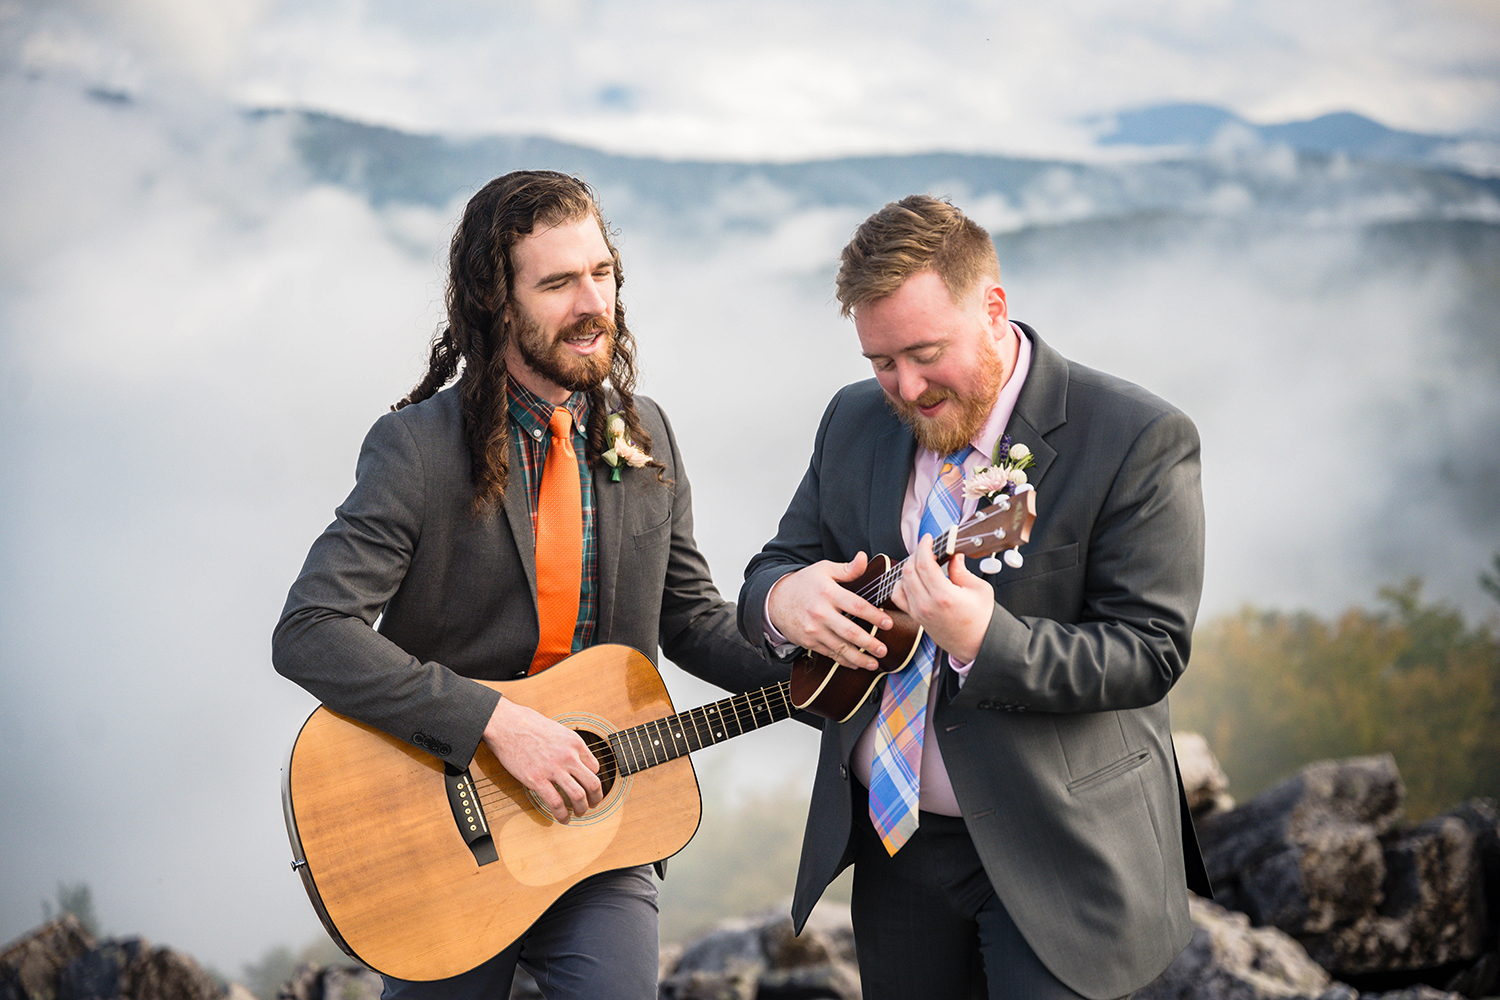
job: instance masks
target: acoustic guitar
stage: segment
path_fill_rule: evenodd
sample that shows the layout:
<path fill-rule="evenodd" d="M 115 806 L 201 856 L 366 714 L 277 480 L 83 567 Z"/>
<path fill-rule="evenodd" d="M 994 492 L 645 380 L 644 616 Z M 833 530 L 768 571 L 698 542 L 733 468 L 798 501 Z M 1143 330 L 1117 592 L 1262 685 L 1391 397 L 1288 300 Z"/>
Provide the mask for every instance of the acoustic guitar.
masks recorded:
<path fill-rule="evenodd" d="M 320 706 L 310 715 L 296 738 L 283 773 L 283 808 L 296 869 L 329 935 L 346 953 L 381 973 L 408 980 L 436 980 L 466 972 L 509 946 L 566 890 L 591 874 L 666 859 L 687 845 L 701 821 L 701 800 L 688 753 L 787 718 L 792 712 L 785 682 L 676 714 L 659 673 L 646 655 L 623 645 L 598 645 L 572 655 L 542 673 L 513 681 L 481 682 L 579 732 L 600 764 L 604 800 L 584 816 L 560 825 L 534 795 L 506 771 L 482 742 L 468 769 L 458 770 L 403 740 Z"/>
<path fill-rule="evenodd" d="M 595 873 L 667 859 L 688 844 L 701 820 L 701 799 L 688 753 L 786 719 L 798 708 L 848 718 L 883 675 L 904 665 L 905 658 L 876 674 L 837 666 L 818 677 L 815 657 L 793 671 L 793 679 L 677 714 L 658 672 L 647 656 L 627 646 L 600 645 L 576 653 L 541 673 L 513 681 L 481 682 L 579 732 L 600 764 L 602 804 L 563 825 L 481 744 L 468 768 L 459 769 L 396 737 L 321 706 L 310 715 L 297 735 L 282 774 L 283 811 L 296 870 L 329 936 L 350 956 L 396 979 L 427 981 L 460 975 L 508 947 L 566 890 Z M 940 559 L 957 552 L 981 556 L 1020 544 L 1012 519 L 996 510 L 944 535 Z M 811 688 L 804 703 L 795 699 L 799 675 Z M 886 601 L 895 579 L 877 580 Z M 850 684 L 841 673 L 870 675 Z M 885 559 L 885 575 L 900 572 Z"/>

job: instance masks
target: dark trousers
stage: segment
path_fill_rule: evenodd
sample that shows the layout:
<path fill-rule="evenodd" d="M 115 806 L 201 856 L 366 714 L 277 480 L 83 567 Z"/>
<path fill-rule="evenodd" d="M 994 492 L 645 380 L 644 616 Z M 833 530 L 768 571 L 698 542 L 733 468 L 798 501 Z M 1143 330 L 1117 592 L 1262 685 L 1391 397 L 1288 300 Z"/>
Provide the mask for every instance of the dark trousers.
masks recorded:
<path fill-rule="evenodd" d="M 508 1000 L 517 964 L 533 976 L 547 1000 L 656 1000 L 659 955 L 657 889 L 649 866 L 600 873 L 571 888 L 539 918 L 519 941 L 473 970 L 453 978 L 428 982 L 414 982 L 385 977 L 382 997 L 403 1000 Z"/>
<path fill-rule="evenodd" d="M 1048 971 L 1027 943 L 993 889 L 962 819 L 922 812 L 917 832 L 893 857 L 888 855 L 869 821 L 865 795 L 855 795 L 855 867 L 851 908 L 864 1000 L 1083 1000 Z"/>

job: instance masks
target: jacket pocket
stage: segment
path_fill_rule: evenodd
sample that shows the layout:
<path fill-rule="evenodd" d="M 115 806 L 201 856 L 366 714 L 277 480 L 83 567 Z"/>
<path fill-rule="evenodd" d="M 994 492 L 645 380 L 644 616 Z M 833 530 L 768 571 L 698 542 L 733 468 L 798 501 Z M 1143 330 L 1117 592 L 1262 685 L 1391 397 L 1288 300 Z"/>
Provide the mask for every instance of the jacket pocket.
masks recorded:
<path fill-rule="evenodd" d="M 1150 749 L 1140 749 L 1090 774 L 1069 783 L 1067 787 L 1070 794 L 1075 794 L 1113 779 L 1140 767 L 1152 758 Z"/>
<path fill-rule="evenodd" d="M 1077 566 L 1079 559 L 1079 543 L 1073 542 L 1059 547 L 1035 552 L 1027 552 L 1022 547 L 1023 565 L 1017 568 L 1007 567 L 996 574 L 986 576 L 997 587 L 1044 574 Z"/>

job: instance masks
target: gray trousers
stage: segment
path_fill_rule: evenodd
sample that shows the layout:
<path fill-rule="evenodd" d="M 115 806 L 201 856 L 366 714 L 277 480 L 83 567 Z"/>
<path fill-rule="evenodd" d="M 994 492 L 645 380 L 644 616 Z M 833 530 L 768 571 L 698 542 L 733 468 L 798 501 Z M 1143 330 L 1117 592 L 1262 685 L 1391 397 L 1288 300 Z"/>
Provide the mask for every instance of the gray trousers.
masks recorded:
<path fill-rule="evenodd" d="M 650 865 L 592 875 L 566 892 L 513 945 L 474 969 L 450 979 L 418 983 L 385 977 L 382 997 L 404 1000 L 508 1000 L 517 964 L 535 979 L 546 1000 L 656 1000 L 659 951 L 657 890 Z"/>

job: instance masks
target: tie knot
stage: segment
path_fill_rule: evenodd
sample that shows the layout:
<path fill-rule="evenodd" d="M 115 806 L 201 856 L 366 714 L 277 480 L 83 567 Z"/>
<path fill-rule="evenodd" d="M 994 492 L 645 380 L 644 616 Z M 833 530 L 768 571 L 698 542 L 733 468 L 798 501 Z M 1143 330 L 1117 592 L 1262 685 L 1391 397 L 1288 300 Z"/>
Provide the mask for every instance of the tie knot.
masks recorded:
<path fill-rule="evenodd" d="M 555 407 L 548 423 L 552 439 L 557 440 L 569 441 L 571 435 L 572 421 L 572 413 L 563 406 Z"/>
<path fill-rule="evenodd" d="M 939 477 L 944 480 L 951 479 L 955 471 L 962 476 L 963 464 L 971 451 L 975 450 L 970 445 L 966 445 L 955 451 L 944 458 L 939 470 Z"/>

